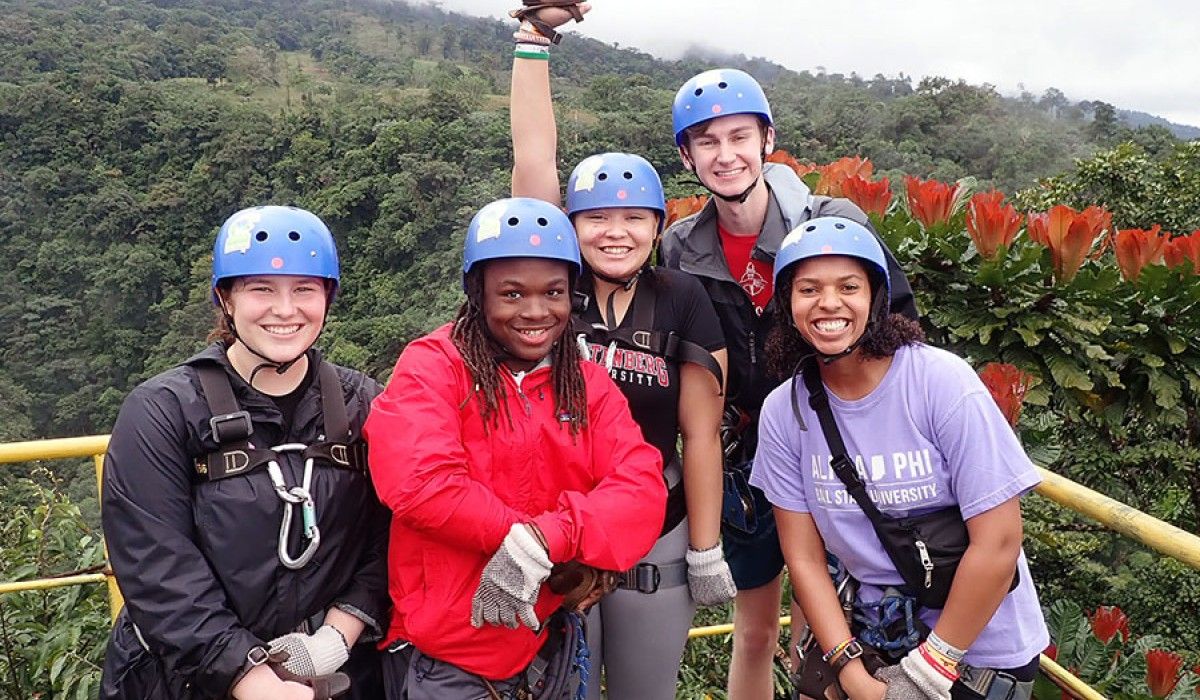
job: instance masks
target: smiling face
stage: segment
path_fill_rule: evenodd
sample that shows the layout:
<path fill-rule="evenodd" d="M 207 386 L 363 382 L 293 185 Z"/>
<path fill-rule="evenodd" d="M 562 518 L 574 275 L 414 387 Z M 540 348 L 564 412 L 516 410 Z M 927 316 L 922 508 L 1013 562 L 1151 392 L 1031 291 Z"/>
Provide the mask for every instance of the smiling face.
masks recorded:
<path fill-rule="evenodd" d="M 328 296 L 325 281 L 316 277 L 281 275 L 238 277 L 222 296 L 223 306 L 232 319 L 237 330 L 238 340 L 231 349 L 232 353 L 247 352 L 243 346 L 247 344 L 270 360 L 281 363 L 290 361 L 303 354 L 314 344 L 323 327 Z"/>
<path fill-rule="evenodd" d="M 488 261 L 482 272 L 483 291 L 482 308 L 490 335 L 512 356 L 504 361 L 513 371 L 529 370 L 548 355 L 553 345 L 565 330 L 571 311 L 568 265 L 560 261 L 537 258 L 508 258 Z"/>
<path fill-rule="evenodd" d="M 839 354 L 860 338 L 867 328 L 871 307 L 871 292 L 868 274 L 862 262 L 852 257 L 836 255 L 825 255 L 802 260 L 796 264 L 789 299 L 793 322 L 805 341 L 819 353 L 830 355 Z"/>
<path fill-rule="evenodd" d="M 577 232 L 582 256 L 590 269 L 610 278 L 625 279 L 635 274 L 648 260 L 653 248 L 658 231 L 657 213 L 649 209 L 639 208 L 605 208 L 580 212 L 572 218 Z"/>
<path fill-rule="evenodd" d="M 686 144 L 679 149 L 685 164 L 694 171 L 702 183 L 712 191 L 722 195 L 735 196 L 749 188 L 761 174 L 763 163 L 763 152 L 772 152 L 774 144 L 774 128 L 767 127 L 764 142 L 763 125 L 758 116 L 750 114 L 738 114 L 717 118 L 688 130 Z"/>

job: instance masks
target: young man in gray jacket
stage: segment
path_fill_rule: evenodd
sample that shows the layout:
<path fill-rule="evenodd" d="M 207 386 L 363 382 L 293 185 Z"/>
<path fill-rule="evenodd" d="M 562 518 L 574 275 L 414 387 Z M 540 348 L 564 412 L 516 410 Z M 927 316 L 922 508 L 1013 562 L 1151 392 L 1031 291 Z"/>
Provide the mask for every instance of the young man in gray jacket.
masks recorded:
<path fill-rule="evenodd" d="M 789 167 L 764 162 L 774 147 L 775 135 L 769 104 L 759 83 L 740 70 L 724 69 L 703 72 L 682 85 L 672 107 L 675 137 L 683 163 L 714 196 L 701 211 L 672 225 L 664 235 L 661 254 L 665 265 L 698 277 L 713 303 L 725 335 L 729 363 L 725 425 L 722 431 L 726 454 L 726 507 L 722 530 L 725 553 L 736 584 L 734 645 L 728 687 L 730 700 L 769 700 L 774 697 L 772 663 L 779 632 L 778 619 L 783 561 L 771 507 L 761 491 L 746 484 L 755 452 L 758 412 L 767 394 L 780 380 L 766 375 L 763 350 L 771 323 L 772 265 L 781 241 L 793 228 L 810 219 L 823 216 L 842 216 L 870 226 L 867 216 L 848 199 L 815 196 Z M 891 311 L 918 317 L 909 283 L 885 244 L 892 286 Z M 804 621 L 796 604 L 792 605 L 794 625 Z"/>

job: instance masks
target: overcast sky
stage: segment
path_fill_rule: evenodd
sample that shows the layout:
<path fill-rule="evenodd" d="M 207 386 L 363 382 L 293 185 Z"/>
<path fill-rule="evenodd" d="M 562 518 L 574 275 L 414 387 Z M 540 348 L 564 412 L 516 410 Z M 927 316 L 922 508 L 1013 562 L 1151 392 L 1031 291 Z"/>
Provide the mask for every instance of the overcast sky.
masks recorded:
<path fill-rule="evenodd" d="M 918 0 L 911 2 L 872 0 L 811 2 L 804 0 L 594 0 L 592 14 L 575 30 L 607 43 L 616 42 L 662 57 L 678 57 L 691 43 L 766 58 L 792 69 L 873 76 L 877 74 L 962 78 L 973 84 L 991 83 L 1004 94 L 1017 95 L 1020 84 L 1039 97 L 1050 86 L 1059 88 L 1073 101 L 1096 99 L 1162 116 L 1179 123 L 1200 126 L 1200 3 L 1195 0 L 1094 0 L 1090 2 L 1051 0 Z M 442 8 L 476 15 L 502 17 L 518 0 L 437 0 Z"/>

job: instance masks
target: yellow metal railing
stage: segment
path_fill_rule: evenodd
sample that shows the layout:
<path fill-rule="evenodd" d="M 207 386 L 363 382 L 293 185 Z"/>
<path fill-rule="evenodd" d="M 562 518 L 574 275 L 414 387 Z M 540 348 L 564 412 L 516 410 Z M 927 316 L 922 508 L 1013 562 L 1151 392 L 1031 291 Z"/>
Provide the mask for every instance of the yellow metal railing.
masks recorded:
<path fill-rule="evenodd" d="M 88 457 L 93 459 L 97 485 L 97 495 L 101 490 L 104 455 L 109 441 L 109 435 L 95 435 L 85 437 L 52 439 L 11 443 L 0 443 L 0 464 L 35 461 Z M 26 590 L 40 590 L 79 584 L 105 582 L 108 586 L 111 618 L 115 619 L 124 603 L 115 579 L 107 567 L 104 573 L 48 578 L 15 582 L 0 582 L 0 594 Z"/>
<path fill-rule="evenodd" d="M 1160 553 L 1200 570 L 1200 537 L 1164 522 L 1059 475 L 1039 467 L 1044 482 L 1035 490 L 1041 495 L 1075 512 L 1095 520 L 1113 530 L 1132 538 Z M 109 435 L 91 436 L 0 444 L 0 464 L 41 460 L 90 457 L 94 460 L 98 492 L 100 488 L 103 466 L 103 456 L 107 448 Z M 0 594 L 100 582 L 108 582 L 111 612 L 114 618 L 123 604 L 120 592 L 110 570 L 101 573 L 0 583 Z M 1041 670 L 1069 693 L 1084 700 L 1105 700 L 1103 696 L 1047 657 L 1041 656 Z M 733 633 L 733 625 L 728 623 L 696 628 L 689 631 L 689 639 Z M 780 623 L 784 626 L 791 624 L 791 617 L 782 617 Z"/>

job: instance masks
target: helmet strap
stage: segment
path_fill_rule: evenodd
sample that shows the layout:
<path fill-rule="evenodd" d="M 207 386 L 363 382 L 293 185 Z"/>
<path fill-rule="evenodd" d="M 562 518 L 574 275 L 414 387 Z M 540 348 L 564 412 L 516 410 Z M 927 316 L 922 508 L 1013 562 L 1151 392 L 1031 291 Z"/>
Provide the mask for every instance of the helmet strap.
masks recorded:
<path fill-rule="evenodd" d="M 727 202 L 732 202 L 743 205 L 760 181 L 761 177 L 754 180 L 744 191 L 737 195 L 724 195 L 713 190 L 702 182 L 711 194 Z"/>
<path fill-rule="evenodd" d="M 858 338 L 843 350 L 837 353 L 829 354 L 819 352 L 812 348 L 812 352 L 804 356 L 802 360 L 814 357 L 818 359 L 823 366 L 828 366 L 837 361 L 854 353 L 868 337 L 871 332 L 879 325 L 886 312 L 889 301 L 885 293 L 879 292 L 873 299 L 869 318 L 866 327 L 863 332 Z M 795 329 L 795 322 L 792 318 L 791 324 Z M 805 345 L 812 347 L 805 341 Z"/>
<path fill-rule="evenodd" d="M 220 303 L 222 315 L 233 337 L 245 347 L 249 352 L 263 361 L 252 370 L 247 380 L 248 385 L 253 386 L 253 380 L 259 371 L 268 367 L 273 368 L 277 375 L 283 375 L 302 358 L 306 356 L 312 344 L 306 348 L 302 353 L 293 359 L 282 362 L 278 362 L 269 358 L 255 348 L 243 338 L 239 334 L 232 315 L 228 311 L 222 297 Z M 320 332 L 317 337 L 323 332 L 329 309 L 329 305 L 327 302 Z"/>

